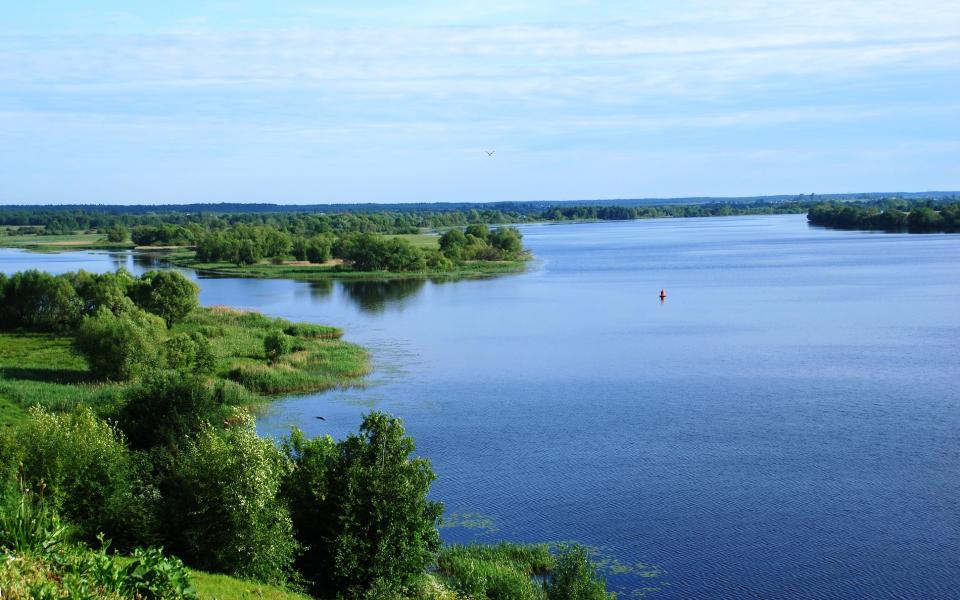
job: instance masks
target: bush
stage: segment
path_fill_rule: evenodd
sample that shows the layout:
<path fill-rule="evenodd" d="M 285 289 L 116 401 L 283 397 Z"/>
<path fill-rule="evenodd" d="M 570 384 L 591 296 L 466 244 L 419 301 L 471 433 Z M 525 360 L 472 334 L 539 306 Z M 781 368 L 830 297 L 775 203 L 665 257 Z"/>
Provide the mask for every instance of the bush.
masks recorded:
<path fill-rule="evenodd" d="M 157 366 L 159 359 L 158 352 L 165 327 L 162 320 L 132 307 L 129 311 L 116 315 L 105 309 L 99 310 L 96 315 L 84 318 L 76 333 L 74 341 L 76 349 L 86 358 L 92 372 L 99 377 L 117 381 L 132 379 Z"/>
<path fill-rule="evenodd" d="M 174 372 L 154 374 L 141 385 L 130 390 L 125 403 L 117 416 L 119 424 L 133 448 L 145 450 L 157 446 L 173 446 L 184 437 L 199 432 L 203 424 L 213 419 L 218 406 L 214 392 L 200 377 L 188 376 Z"/>
<path fill-rule="evenodd" d="M 257 436 L 252 418 L 247 417 L 224 433 L 206 425 L 176 459 L 171 472 L 162 485 L 165 500 L 163 522 L 170 538 L 169 549 L 197 568 L 247 577 L 270 583 L 283 583 L 289 575 L 297 547 L 288 510 L 277 498 L 280 483 L 289 473 L 289 464 L 271 441 Z"/>
<path fill-rule="evenodd" d="M 264 338 L 264 348 L 266 357 L 272 362 L 276 362 L 280 357 L 290 352 L 292 348 L 292 339 L 279 329 L 268 333 Z"/>
<path fill-rule="evenodd" d="M 400 420 L 375 412 L 365 416 L 358 435 L 352 435 L 334 446 L 329 438 L 307 441 L 296 430 L 283 445 L 295 466 L 283 489 L 289 499 L 299 541 L 307 548 L 300 562 L 304 576 L 313 581 L 319 592 L 337 591 L 349 597 L 361 598 L 376 583 L 379 589 L 405 590 L 416 583 L 440 546 L 437 525 L 443 506 L 426 498 L 435 476 L 427 459 L 410 457 L 415 448 L 411 438 L 406 436 Z"/>
<path fill-rule="evenodd" d="M 151 271 L 143 274 L 130 289 L 130 294 L 135 303 L 142 308 L 163 318 L 168 327 L 181 320 L 199 305 L 198 297 L 199 289 L 197 285 L 179 272 L 170 270 L 164 271 Z"/>
<path fill-rule="evenodd" d="M 216 361 L 212 347 L 207 337 L 198 332 L 174 334 L 164 342 L 164 354 L 168 368 L 183 372 L 200 375 L 210 374 L 214 369 Z"/>
<path fill-rule="evenodd" d="M 60 513 L 78 528 L 78 533 L 90 541 L 101 531 L 132 545 L 140 542 L 151 528 L 151 516 L 156 496 L 155 491 L 142 483 L 138 463 L 125 446 L 123 436 L 109 424 L 95 417 L 89 409 L 82 409 L 72 415 L 55 415 L 35 408 L 30 410 L 30 417 L 10 435 L 14 443 L 5 443 L 3 461 L 8 469 L 22 463 L 25 485 L 34 491 L 43 488 L 52 510 Z"/>
<path fill-rule="evenodd" d="M 574 545 L 562 548 L 550 577 L 544 586 L 548 600 L 608 600 L 615 599 L 615 595 L 607 592 L 605 581 L 597 575 L 595 565 L 589 560 L 586 551 L 583 547 Z"/>

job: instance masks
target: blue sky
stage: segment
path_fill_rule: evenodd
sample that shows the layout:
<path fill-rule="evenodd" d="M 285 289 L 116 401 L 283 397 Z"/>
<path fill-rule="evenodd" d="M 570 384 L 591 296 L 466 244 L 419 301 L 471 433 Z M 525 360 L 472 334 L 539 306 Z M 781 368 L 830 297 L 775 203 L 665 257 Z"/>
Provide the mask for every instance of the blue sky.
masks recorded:
<path fill-rule="evenodd" d="M 960 189 L 960 2 L 758 1 L 593 2 L 588 0 L 451 2 L 212 1 L 208 0 L 151 2 L 33 0 L 8 4 L 0 21 L 0 203 L 365 202 L 531 200 Z"/>

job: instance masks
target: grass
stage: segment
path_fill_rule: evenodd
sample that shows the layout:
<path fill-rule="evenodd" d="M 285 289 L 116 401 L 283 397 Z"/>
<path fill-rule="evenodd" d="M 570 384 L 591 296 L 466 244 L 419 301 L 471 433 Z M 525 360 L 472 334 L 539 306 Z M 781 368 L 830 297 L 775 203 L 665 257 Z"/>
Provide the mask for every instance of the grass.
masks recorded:
<path fill-rule="evenodd" d="M 520 600 L 540 600 L 544 597 L 542 588 L 533 577 L 545 574 L 553 567 L 555 561 L 547 545 L 526 545 L 501 542 L 495 545 L 455 545 L 443 547 L 437 559 L 437 573 L 447 580 L 447 585 L 467 597 L 486 598 L 508 598 Z"/>
<path fill-rule="evenodd" d="M 0 247 L 22 248 L 37 251 L 44 251 L 48 252 L 70 250 L 131 248 L 135 245 L 131 242 L 108 242 L 105 234 L 77 232 L 72 234 L 62 235 L 38 235 L 34 234 L 10 236 L 6 235 L 0 235 Z"/>
<path fill-rule="evenodd" d="M 469 261 L 450 270 L 428 270 L 412 272 L 370 271 L 354 271 L 340 265 L 306 264 L 274 264 L 265 260 L 255 264 L 239 266 L 225 262 L 200 262 L 195 259 L 195 251 L 174 251 L 166 254 L 165 259 L 172 264 L 206 273 L 255 278 L 280 278 L 302 280 L 346 279 L 369 280 L 412 279 L 451 279 L 483 277 L 502 274 L 522 272 L 526 268 L 527 260 L 493 261 Z"/>
<path fill-rule="evenodd" d="M 280 394 L 316 391 L 355 384 L 357 379 L 369 372 L 367 353 L 362 347 L 341 340 L 342 332 L 332 327 L 274 319 L 258 313 L 222 307 L 196 309 L 181 323 L 174 326 L 170 333 L 199 332 L 209 339 L 217 360 L 213 378 L 221 392 L 224 404 L 247 405 L 260 403 Z M 55 411 L 68 411 L 81 404 L 89 405 L 103 415 L 122 402 L 124 392 L 132 383 L 113 383 L 97 381 L 91 374 L 83 357 L 74 350 L 71 338 L 24 332 L 2 332 L 0 336 L 0 426 L 10 426 L 25 418 L 27 408 L 36 405 Z M 289 330 L 293 351 L 271 364 L 267 359 L 263 345 L 265 333 L 275 330 Z"/>
<path fill-rule="evenodd" d="M 199 571 L 189 570 L 191 583 L 200 600 L 310 600 L 308 596 L 277 587 L 222 575 L 210 574 Z"/>
<path fill-rule="evenodd" d="M 440 236 L 435 234 L 385 234 L 384 238 L 398 238 L 406 241 L 410 243 L 414 246 L 423 249 L 439 249 L 439 242 Z"/>

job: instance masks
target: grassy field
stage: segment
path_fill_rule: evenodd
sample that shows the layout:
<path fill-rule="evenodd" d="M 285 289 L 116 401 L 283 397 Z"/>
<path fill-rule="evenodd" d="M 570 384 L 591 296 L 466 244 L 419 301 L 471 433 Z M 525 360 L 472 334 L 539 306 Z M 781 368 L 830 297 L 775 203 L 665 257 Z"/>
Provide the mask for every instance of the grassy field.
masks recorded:
<path fill-rule="evenodd" d="M 217 359 L 216 368 L 212 380 L 221 382 L 233 403 L 243 405 L 261 403 L 278 394 L 313 391 L 356 384 L 358 379 L 369 371 L 367 353 L 362 347 L 340 340 L 341 332 L 335 328 L 305 324 L 299 325 L 251 312 L 222 307 L 198 309 L 170 332 L 199 332 L 209 339 Z M 25 417 L 25 409 L 36 404 L 55 411 L 70 410 L 79 404 L 87 404 L 103 414 L 122 401 L 123 393 L 130 384 L 98 381 L 91 376 L 84 358 L 73 349 L 72 338 L 21 332 L 2 332 L 0 336 L 0 426 L 10 426 Z M 277 329 L 289 331 L 293 351 L 273 363 L 268 362 L 263 345 L 265 333 Z"/>
<path fill-rule="evenodd" d="M 402 239 L 421 249 L 439 249 L 439 242 L 440 236 L 436 234 L 387 234 L 383 237 L 390 238 L 397 238 Z"/>
<path fill-rule="evenodd" d="M 265 584 L 243 580 L 223 575 L 211 574 L 190 570 L 191 583 L 200 600 L 310 600 L 308 596 Z"/>
<path fill-rule="evenodd" d="M 95 249 L 121 249 L 134 247 L 133 242 L 108 242 L 105 234 L 95 233 L 85 233 L 79 232 L 71 235 L 37 235 L 33 234 L 10 236 L 0 234 L 0 247 L 22 248 L 37 251 L 57 251 Z"/>

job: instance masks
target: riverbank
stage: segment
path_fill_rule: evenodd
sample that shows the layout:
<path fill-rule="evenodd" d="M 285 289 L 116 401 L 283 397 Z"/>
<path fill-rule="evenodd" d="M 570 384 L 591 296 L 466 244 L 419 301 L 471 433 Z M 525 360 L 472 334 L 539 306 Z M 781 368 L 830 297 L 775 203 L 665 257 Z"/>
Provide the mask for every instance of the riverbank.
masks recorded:
<path fill-rule="evenodd" d="M 208 383 L 219 390 L 225 405 L 256 406 L 282 394 L 303 393 L 353 385 L 370 370 L 368 355 L 363 347 L 341 340 L 342 332 L 338 328 L 309 324 L 297 324 L 249 311 L 225 307 L 198 308 L 170 330 L 171 335 L 180 333 L 199 334 L 209 340 L 216 362 Z M 97 380 L 90 371 L 83 357 L 73 348 L 73 337 L 15 331 L 0 334 L 0 425 L 10 426 L 27 417 L 26 409 L 35 405 L 54 411 L 69 411 L 80 405 L 90 406 L 98 413 L 107 413 L 121 402 L 125 391 L 137 382 L 114 382 Z M 274 331 L 283 331 L 290 350 L 272 361 L 267 358 L 263 337 Z"/>
<path fill-rule="evenodd" d="M 188 268 L 204 274 L 252 278 L 292 279 L 306 281 L 336 279 L 375 280 L 426 279 L 458 279 L 479 278 L 523 272 L 532 258 L 530 254 L 519 260 L 497 261 L 468 261 L 451 269 L 412 271 L 355 271 L 337 261 L 330 261 L 320 264 L 306 264 L 296 261 L 285 261 L 279 264 L 263 261 L 250 265 L 237 265 L 226 262 L 205 262 L 196 259 L 196 251 L 175 251 L 162 254 L 163 260 L 177 267 Z"/>

